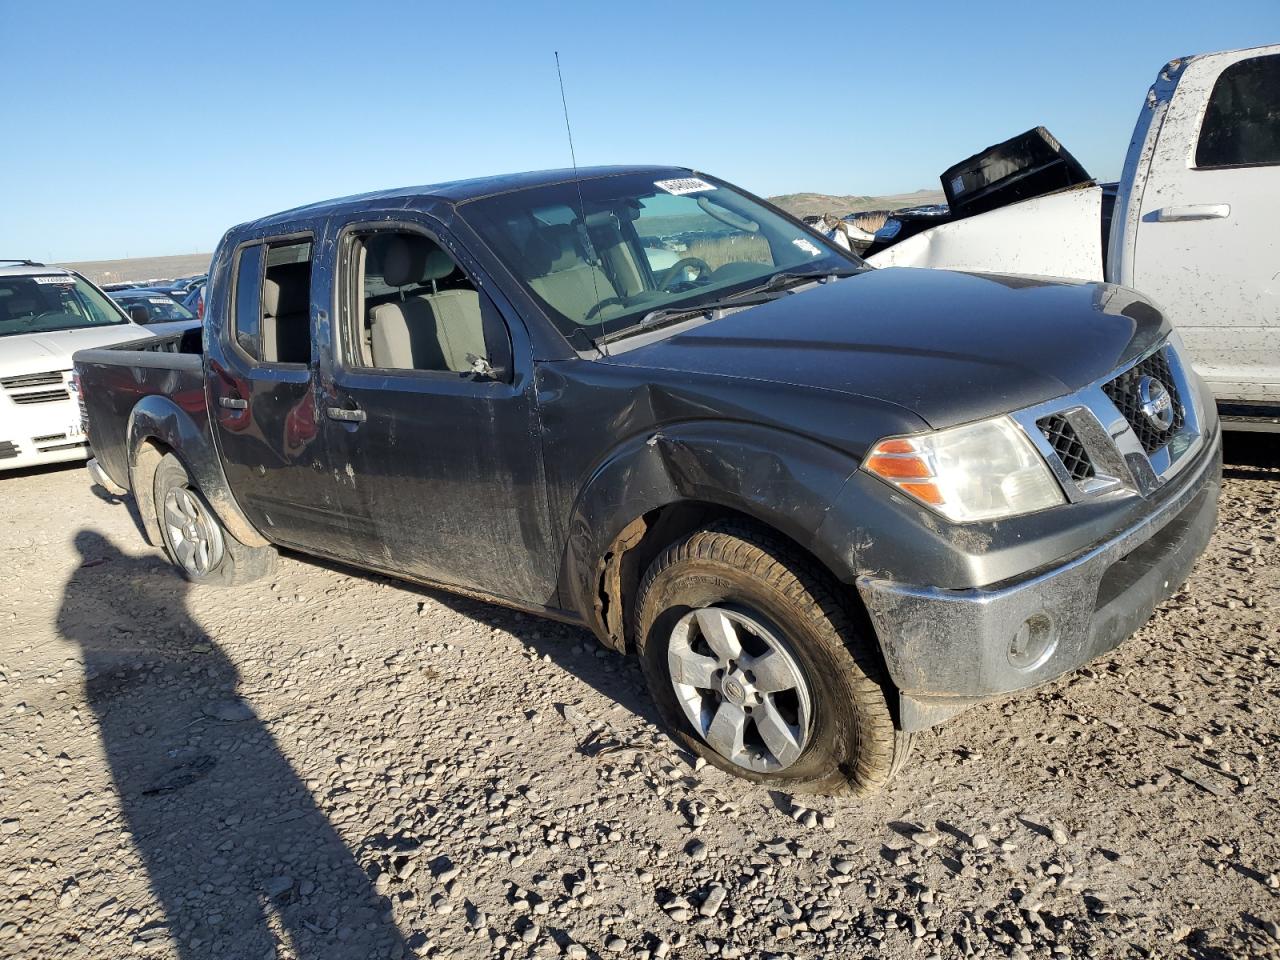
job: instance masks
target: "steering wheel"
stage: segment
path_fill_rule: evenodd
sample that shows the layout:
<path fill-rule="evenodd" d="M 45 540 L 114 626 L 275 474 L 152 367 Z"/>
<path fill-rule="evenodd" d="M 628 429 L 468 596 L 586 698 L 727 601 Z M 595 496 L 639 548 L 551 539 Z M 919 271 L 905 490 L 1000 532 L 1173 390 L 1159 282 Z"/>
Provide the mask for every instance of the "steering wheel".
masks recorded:
<path fill-rule="evenodd" d="M 613 305 L 625 305 L 627 302 L 625 298 L 614 296 L 600 301 L 590 308 L 584 317 L 584 322 L 590 320 L 605 307 Z"/>
<path fill-rule="evenodd" d="M 668 285 L 675 279 L 680 276 L 685 268 L 692 266 L 699 268 L 699 277 L 711 273 L 711 267 L 703 260 L 696 257 L 685 257 L 678 260 L 670 267 L 663 271 L 659 277 L 655 278 L 655 283 L 658 289 L 665 292 L 669 292 Z"/>

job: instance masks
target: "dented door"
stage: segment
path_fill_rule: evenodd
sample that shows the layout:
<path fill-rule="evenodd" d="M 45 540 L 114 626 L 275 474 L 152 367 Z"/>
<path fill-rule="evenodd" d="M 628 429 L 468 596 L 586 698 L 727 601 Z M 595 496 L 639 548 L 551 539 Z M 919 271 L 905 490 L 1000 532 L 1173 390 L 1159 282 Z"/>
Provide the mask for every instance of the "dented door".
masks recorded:
<path fill-rule="evenodd" d="M 508 330 L 512 352 L 509 375 L 501 382 L 452 373 L 375 369 L 338 355 L 333 358 L 322 405 L 333 479 L 342 492 L 349 526 L 343 553 L 355 563 L 534 605 L 551 605 L 555 594 L 556 554 L 552 548 L 542 464 L 542 447 L 533 383 L 531 350 L 523 326 L 508 304 L 479 277 L 473 261 L 466 260 L 466 271 L 477 275 L 487 307 L 497 310 Z M 336 318 L 339 325 L 352 323 L 351 309 L 343 309 Z M 463 254 L 450 240 L 449 251 L 461 262 Z M 343 343 L 343 328 L 335 326 L 334 339 Z M 442 236 L 439 224 L 431 224 L 432 236 Z"/>

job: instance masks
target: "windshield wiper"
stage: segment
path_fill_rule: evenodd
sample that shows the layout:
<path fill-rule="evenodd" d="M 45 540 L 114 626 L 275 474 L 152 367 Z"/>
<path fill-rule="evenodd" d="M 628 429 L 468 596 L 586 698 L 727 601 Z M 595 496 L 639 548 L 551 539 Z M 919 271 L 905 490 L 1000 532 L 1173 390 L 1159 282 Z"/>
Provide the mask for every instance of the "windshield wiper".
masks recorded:
<path fill-rule="evenodd" d="M 595 338 L 595 344 L 612 343 L 661 326 L 670 326 L 697 316 L 704 316 L 716 321 L 729 308 L 758 306 L 776 300 L 782 294 L 774 293 L 769 296 L 757 296 L 743 301 L 740 295 L 720 298 L 686 307 L 661 307 L 650 311 L 630 326 Z"/>
<path fill-rule="evenodd" d="M 644 331 L 677 323 L 683 320 L 704 316 L 717 320 L 727 308 L 744 308 L 770 302 L 778 298 L 779 294 L 760 296 L 761 291 L 757 291 L 757 296 L 743 300 L 742 293 L 697 304 L 683 307 L 658 308 L 647 313 L 635 324 L 595 339 L 596 345 L 605 344 L 630 337 Z"/>
<path fill-rule="evenodd" d="M 772 276 L 763 283 L 716 299 L 689 306 L 660 308 L 648 312 L 635 324 L 593 340 L 597 346 L 633 336 L 641 332 L 702 316 L 717 319 L 727 308 L 743 308 L 763 304 L 780 298 L 788 287 L 803 282 L 844 278 L 861 272 L 855 269 L 842 268 L 831 270 L 803 271 L 783 271 Z"/>
<path fill-rule="evenodd" d="M 822 282 L 851 276 L 861 271 L 851 268 L 838 268 L 840 269 L 805 271 L 784 271 L 774 274 L 762 284 L 739 292 L 739 296 L 768 291 L 782 290 L 800 283 L 810 281 L 818 281 Z"/>

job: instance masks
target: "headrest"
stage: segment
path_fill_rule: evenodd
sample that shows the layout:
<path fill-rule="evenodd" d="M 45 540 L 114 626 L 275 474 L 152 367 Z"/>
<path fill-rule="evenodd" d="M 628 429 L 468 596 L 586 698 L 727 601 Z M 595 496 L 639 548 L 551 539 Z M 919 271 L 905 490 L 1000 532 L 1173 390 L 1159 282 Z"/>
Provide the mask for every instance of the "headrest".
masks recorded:
<path fill-rule="evenodd" d="M 270 267 L 263 285 L 262 300 L 262 315 L 277 317 L 300 313 L 309 314 L 310 278 L 310 262 L 301 262 Z"/>
<path fill-rule="evenodd" d="M 398 287 L 421 282 L 428 251 L 427 242 L 418 238 L 409 238 L 398 235 L 390 235 L 384 242 L 382 253 L 382 268 L 384 282 L 390 286 Z"/>
<path fill-rule="evenodd" d="M 453 259 L 441 248 L 433 245 L 426 256 L 426 260 L 421 279 L 425 281 L 434 281 L 442 279 L 453 273 L 455 266 Z"/>
<path fill-rule="evenodd" d="M 575 227 L 570 224 L 557 224 L 540 227 L 532 233 L 525 247 L 525 254 L 533 276 L 543 276 L 575 265 L 581 258 L 578 248 L 578 239 Z"/>

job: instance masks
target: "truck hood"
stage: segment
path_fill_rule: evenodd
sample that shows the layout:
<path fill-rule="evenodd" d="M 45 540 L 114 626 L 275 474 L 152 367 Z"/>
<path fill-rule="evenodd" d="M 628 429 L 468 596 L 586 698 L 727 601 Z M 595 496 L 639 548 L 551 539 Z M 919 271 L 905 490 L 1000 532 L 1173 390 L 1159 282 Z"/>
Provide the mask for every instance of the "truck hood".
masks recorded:
<path fill-rule="evenodd" d="M 1098 380 L 1168 334 L 1162 314 L 1136 292 L 1115 285 L 933 270 L 893 268 L 869 271 L 847 279 L 805 289 L 607 358 L 605 362 L 697 375 L 715 375 L 828 389 L 888 402 L 910 410 L 936 429 L 1021 409 L 1068 393 Z"/>
<path fill-rule="evenodd" d="M 5 336 L 0 338 L 0 377 L 6 377 L 59 370 L 72 369 L 72 355 L 78 350 L 96 348 L 150 337 L 146 329 L 135 323 Z"/>

